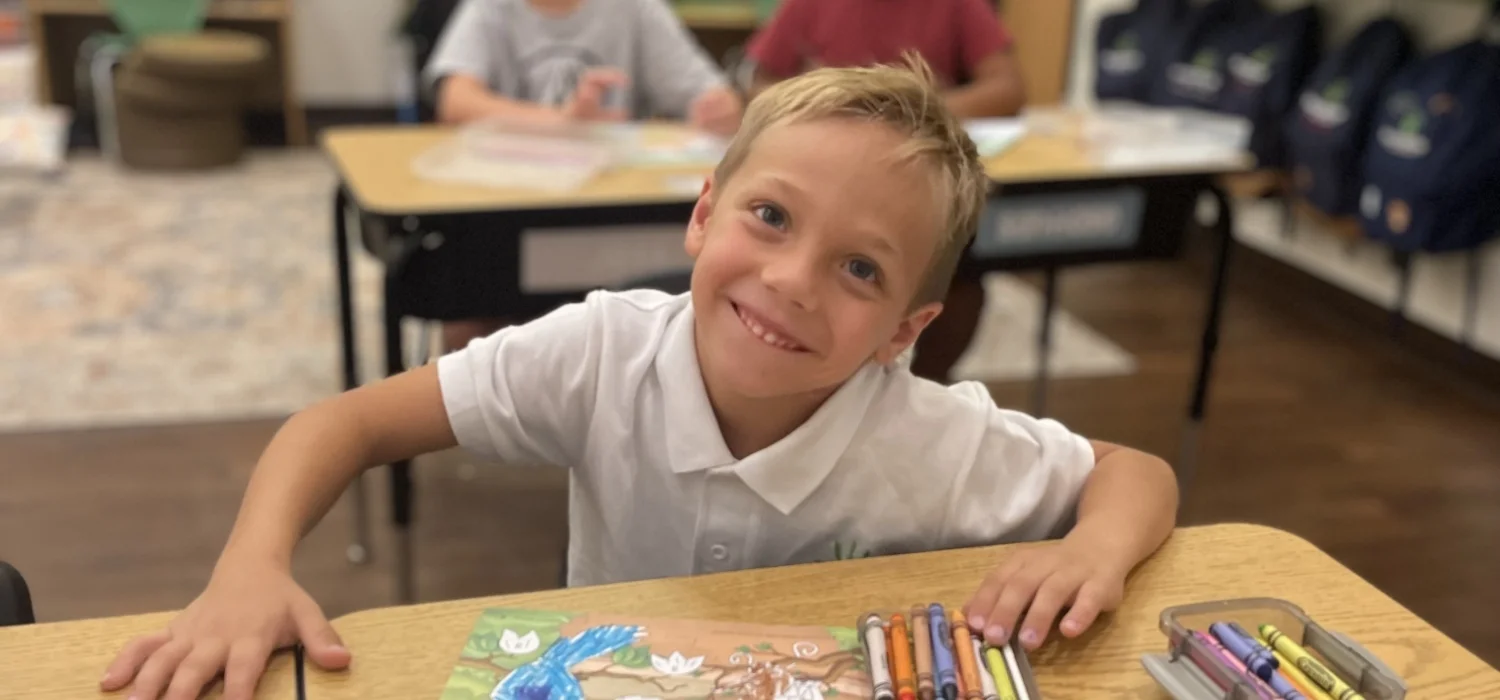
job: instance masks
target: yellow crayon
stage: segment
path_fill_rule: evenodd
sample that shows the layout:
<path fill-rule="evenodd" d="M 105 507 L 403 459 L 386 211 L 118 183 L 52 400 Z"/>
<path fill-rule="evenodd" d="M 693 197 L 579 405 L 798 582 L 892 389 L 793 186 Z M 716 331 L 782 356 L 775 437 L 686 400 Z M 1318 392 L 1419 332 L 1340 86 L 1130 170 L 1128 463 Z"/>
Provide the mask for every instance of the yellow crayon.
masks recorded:
<path fill-rule="evenodd" d="M 986 647 L 984 652 L 990 674 L 994 678 L 999 700 L 1018 700 L 1011 677 L 1000 650 L 993 647 Z"/>
<path fill-rule="evenodd" d="M 1278 661 L 1279 666 L 1278 671 L 1284 675 L 1308 700 L 1331 700 L 1333 699 L 1306 676 L 1281 653 L 1273 650 L 1273 655 Z"/>
<path fill-rule="evenodd" d="M 1363 696 L 1315 659 L 1304 649 L 1272 625 L 1264 624 L 1258 628 L 1260 635 L 1274 650 L 1290 661 L 1317 687 L 1325 691 L 1335 700 L 1366 700 Z"/>

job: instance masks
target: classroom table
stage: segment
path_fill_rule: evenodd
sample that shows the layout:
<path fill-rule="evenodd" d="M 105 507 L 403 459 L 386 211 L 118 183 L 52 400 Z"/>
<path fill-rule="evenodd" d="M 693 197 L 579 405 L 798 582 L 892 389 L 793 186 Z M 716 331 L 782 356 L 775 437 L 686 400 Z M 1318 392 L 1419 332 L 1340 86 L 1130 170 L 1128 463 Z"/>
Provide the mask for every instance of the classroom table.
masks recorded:
<path fill-rule="evenodd" d="M 128 697 L 130 688 L 114 693 L 99 691 L 98 681 L 117 653 L 134 637 L 162 629 L 177 613 L 167 612 L 0 628 L 0 698 L 7 700 L 42 700 Z M 280 652 L 273 657 L 257 689 L 256 699 L 288 700 L 296 696 L 298 666 L 290 652 Z M 221 685 L 217 685 L 205 698 L 221 698 Z"/>
<path fill-rule="evenodd" d="M 420 179 L 412 170 L 413 159 L 457 133 L 450 127 L 421 125 L 331 128 L 322 135 L 322 146 L 335 165 L 339 180 L 332 200 L 345 387 L 358 386 L 350 279 L 349 222 L 358 222 L 366 247 L 377 251 L 384 268 L 383 317 L 387 373 L 394 374 L 405 368 L 399 321 L 405 316 L 442 320 L 504 315 L 528 297 L 520 288 L 521 231 L 568 233 L 585 227 L 686 222 L 708 168 L 701 166 L 649 167 L 609 170 L 576 190 L 563 192 L 464 185 Z M 995 188 L 969 256 L 986 271 L 1037 269 L 1046 272 L 1037 342 L 1039 359 L 1049 356 L 1059 268 L 1095 263 L 1166 259 L 1179 255 L 1200 194 L 1211 194 L 1219 204 L 1213 234 L 1217 244 L 1182 451 L 1173 464 L 1185 489 L 1191 479 L 1216 346 L 1233 227 L 1231 202 L 1215 182 L 1216 176 L 1249 170 L 1253 161 L 1243 153 L 1191 162 L 1161 160 L 1105 161 L 1073 132 L 1034 130 L 985 165 Z M 462 296 L 423 293 L 419 280 L 459 276 L 454 270 L 430 264 L 428 253 L 456 234 L 483 240 L 487 281 L 506 285 L 493 293 Z M 397 462 L 390 469 L 398 601 L 415 600 L 409 531 L 412 499 L 409 462 Z M 356 529 L 350 559 L 363 562 L 368 538 L 362 484 L 352 486 Z M 1034 384 L 1032 411 L 1044 414 L 1048 367 L 1041 361 Z M 374 222 L 382 240 L 373 242 L 365 224 Z"/>
<path fill-rule="evenodd" d="M 1012 553 L 1036 543 L 873 558 L 377 609 L 350 614 L 332 622 L 355 659 L 347 672 L 328 673 L 308 665 L 304 684 L 308 700 L 362 700 L 438 698 L 478 615 L 486 608 L 505 607 L 776 624 L 852 626 L 860 614 L 872 610 L 900 610 L 921 602 L 959 606 L 993 567 Z M 1121 607 L 1078 640 L 1051 640 L 1030 658 L 1045 700 L 1076 698 L 1166 698 L 1141 666 L 1141 656 L 1168 649 L 1158 619 L 1163 608 L 1186 603 L 1245 597 L 1279 597 L 1300 606 L 1312 619 L 1361 643 L 1407 682 L 1410 698 L 1500 698 L 1500 673 L 1303 539 L 1288 533 L 1257 525 L 1229 524 L 1178 529 L 1160 551 L 1131 575 Z"/>

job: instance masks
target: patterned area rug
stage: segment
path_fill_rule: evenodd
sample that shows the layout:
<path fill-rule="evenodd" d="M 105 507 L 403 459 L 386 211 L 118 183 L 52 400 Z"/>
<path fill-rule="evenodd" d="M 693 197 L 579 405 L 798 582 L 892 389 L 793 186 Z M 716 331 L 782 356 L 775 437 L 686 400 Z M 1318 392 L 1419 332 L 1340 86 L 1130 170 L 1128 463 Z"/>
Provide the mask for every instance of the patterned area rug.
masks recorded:
<path fill-rule="evenodd" d="M 284 416 L 340 389 L 334 270 L 330 246 L 332 172 L 316 152 L 257 152 L 235 169 L 188 175 L 127 174 L 95 159 L 75 159 L 59 178 L 0 177 L 0 430 L 12 431 Z M 1035 292 L 1006 276 L 990 278 L 985 318 L 973 349 L 957 368 L 961 376 L 992 381 L 1026 378 L 1034 365 L 1033 341 L 1038 301 Z M 1126 374 L 1134 370 L 1132 357 L 1064 312 L 1058 314 L 1052 367 L 1056 377 Z M 360 250 L 354 254 L 360 351 L 366 377 L 379 367 L 378 267 Z"/>

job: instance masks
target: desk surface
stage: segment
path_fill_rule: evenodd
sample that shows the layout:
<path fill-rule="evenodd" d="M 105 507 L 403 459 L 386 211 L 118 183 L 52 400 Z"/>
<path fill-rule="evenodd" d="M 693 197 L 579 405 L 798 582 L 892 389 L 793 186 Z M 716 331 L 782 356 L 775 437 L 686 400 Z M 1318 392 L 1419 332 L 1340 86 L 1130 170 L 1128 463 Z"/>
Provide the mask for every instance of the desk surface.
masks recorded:
<path fill-rule="evenodd" d="M 706 175 L 710 169 L 699 166 L 635 168 L 604 173 L 576 191 L 555 193 L 535 190 L 507 189 L 433 182 L 416 177 L 411 167 L 414 157 L 454 135 L 452 127 L 424 126 L 381 126 L 333 128 L 324 133 L 322 143 L 356 202 L 367 212 L 386 216 L 692 202 L 698 191 L 683 184 Z M 1193 174 L 1215 174 L 1241 171 L 1249 166 L 1249 159 L 1222 161 L 1195 166 L 1143 163 L 1103 166 L 1077 139 L 1061 134 L 1029 134 L 1007 151 L 986 163 L 991 179 L 1000 184 Z"/>
<path fill-rule="evenodd" d="M 355 656 L 350 672 L 326 673 L 308 665 L 307 695 L 310 700 L 437 698 L 478 614 L 487 607 L 513 606 L 576 611 L 606 611 L 649 616 L 791 624 L 852 625 L 859 614 L 874 609 L 902 609 L 916 602 L 962 603 L 996 562 L 1021 545 L 879 558 L 370 610 L 341 617 L 333 623 Z M 1500 698 L 1500 674 L 1306 541 L 1277 530 L 1246 524 L 1182 529 L 1130 579 L 1122 609 L 1082 639 L 1050 644 L 1032 657 L 1041 690 L 1048 700 L 1109 697 L 1165 698 L 1139 664 L 1142 654 L 1166 650 L 1166 639 L 1157 627 L 1160 610 L 1175 604 L 1218 599 L 1267 596 L 1292 600 L 1318 621 L 1361 642 L 1407 680 L 1413 697 Z"/>
<path fill-rule="evenodd" d="M 0 628 L 0 698 L 7 700 L 40 700 L 96 698 L 125 698 L 129 693 L 129 687 L 119 693 L 105 694 L 98 689 L 99 680 L 108 665 L 128 641 L 136 636 L 162 629 L 176 613 L 155 613 L 150 614 Z M 274 656 L 258 688 L 257 698 L 282 700 L 296 697 L 294 657 L 284 651 Z M 219 687 L 204 698 L 220 698 Z"/>

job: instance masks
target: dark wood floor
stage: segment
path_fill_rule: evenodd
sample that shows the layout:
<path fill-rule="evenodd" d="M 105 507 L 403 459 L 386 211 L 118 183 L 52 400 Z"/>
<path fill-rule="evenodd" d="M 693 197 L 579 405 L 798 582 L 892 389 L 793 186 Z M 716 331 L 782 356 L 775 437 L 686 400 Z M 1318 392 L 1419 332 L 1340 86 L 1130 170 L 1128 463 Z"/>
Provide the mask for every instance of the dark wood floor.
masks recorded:
<path fill-rule="evenodd" d="M 1500 584 L 1500 402 L 1442 367 L 1424 363 L 1304 298 L 1278 299 L 1275 287 L 1240 273 L 1231 290 L 1220 362 L 1202 442 L 1199 476 L 1189 496 L 1188 522 L 1253 521 L 1277 526 L 1305 536 L 1485 659 L 1500 666 Z M 38 615 L 47 621 L 180 608 L 201 588 L 230 524 L 249 470 L 277 423 L 264 422 L 0 436 L 0 556 L 18 565 L 32 582 Z M 1086 434 L 1176 456 L 1201 316 L 1202 264 L 1168 263 L 1109 267 L 1067 273 L 1062 283 L 1062 304 L 1138 356 L 1141 371 L 1128 378 L 1055 382 L 1050 411 Z M 565 518 L 564 478 L 554 471 L 477 471 L 450 454 L 428 459 L 419 469 L 417 544 L 420 598 L 430 600 L 544 588 L 554 586 Z M 332 616 L 392 602 L 388 557 L 359 568 L 343 559 L 351 528 L 347 502 L 310 535 L 296 560 L 297 575 Z M 1030 387 L 1020 384 L 994 387 L 999 402 L 1024 407 Z M 383 504 L 382 471 L 370 478 L 376 504 Z M 392 551 L 383 536 L 377 540 L 376 556 Z"/>

